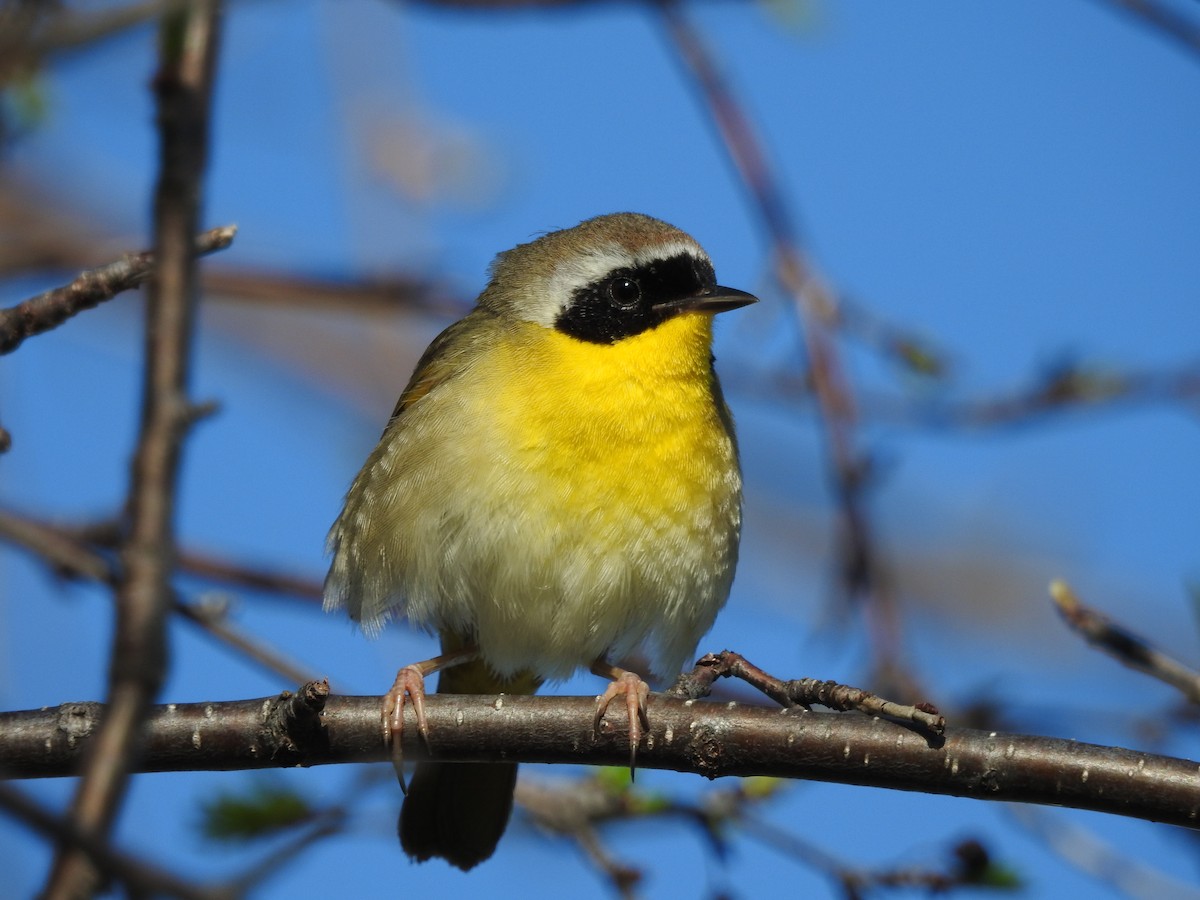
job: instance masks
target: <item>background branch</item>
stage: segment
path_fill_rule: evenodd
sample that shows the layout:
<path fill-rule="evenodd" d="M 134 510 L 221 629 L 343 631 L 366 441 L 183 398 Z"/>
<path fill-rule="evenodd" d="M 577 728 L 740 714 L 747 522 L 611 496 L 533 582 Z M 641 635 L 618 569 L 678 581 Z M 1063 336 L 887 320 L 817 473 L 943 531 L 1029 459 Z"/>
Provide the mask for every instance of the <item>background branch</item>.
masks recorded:
<path fill-rule="evenodd" d="M 116 588 L 121 582 L 118 563 L 109 556 L 94 549 L 80 538 L 88 529 L 65 529 L 0 508 L 0 539 L 34 554 L 54 571 L 68 577 L 98 582 Z M 288 683 L 299 683 L 312 679 L 312 674 L 261 639 L 249 636 L 227 620 L 224 604 L 203 601 L 190 603 L 172 589 L 170 596 L 171 611 Z M 289 591 L 306 587 L 303 579 L 290 579 L 270 573 L 260 573 L 248 568 L 233 567 L 226 579 L 253 587 L 274 588 Z M 180 556 L 181 570 L 188 571 Z"/>
<path fill-rule="evenodd" d="M 839 513 L 838 551 L 840 588 L 848 600 L 869 600 L 865 608 L 873 645 L 876 678 L 882 682 L 882 690 L 913 694 L 922 692 L 904 661 L 897 606 L 875 544 L 865 496 L 872 465 L 857 449 L 857 405 L 830 327 L 836 318 L 836 303 L 825 281 L 815 271 L 801 248 L 800 232 L 766 152 L 749 119 L 723 75 L 715 57 L 677 0 L 658 0 L 666 32 L 709 115 L 756 212 L 774 255 L 776 276 L 791 299 L 807 354 L 807 367 L 824 437 L 824 448 Z"/>
<path fill-rule="evenodd" d="M 1084 604 L 1066 582 L 1056 579 L 1050 586 L 1051 597 L 1058 611 L 1068 626 L 1093 646 L 1097 647 L 1127 666 L 1149 675 L 1181 691 L 1192 704 L 1200 703 L 1200 673 L 1157 648 L 1147 639 L 1138 635 Z"/>
<path fill-rule="evenodd" d="M 165 16 L 160 31 L 161 68 L 156 79 L 161 161 L 154 206 L 156 268 L 151 279 L 147 308 L 142 420 L 129 491 L 129 535 L 122 553 L 122 580 L 116 594 L 116 629 L 110 658 L 109 709 L 96 740 L 91 745 L 71 810 L 74 824 L 86 835 L 101 838 L 116 817 L 144 720 L 167 672 L 166 617 L 170 599 L 169 579 L 174 563 L 174 504 L 182 438 L 193 416 L 186 396 L 196 290 L 194 237 L 199 216 L 202 180 L 207 161 L 209 104 L 212 85 L 220 5 L 216 0 L 198 0 L 183 11 Z M 61 849 L 50 874 L 46 895 L 53 900 L 90 894 L 97 879 L 93 865 L 75 846 Z"/>
<path fill-rule="evenodd" d="M 82 831 L 73 822 L 60 818 L 11 786 L 0 783 L 0 809 L 52 840 L 85 853 L 90 861 L 104 876 L 118 880 L 129 888 L 132 894 L 176 897 L 185 900 L 215 900 L 216 895 L 154 865 L 116 850 L 104 842 Z"/>

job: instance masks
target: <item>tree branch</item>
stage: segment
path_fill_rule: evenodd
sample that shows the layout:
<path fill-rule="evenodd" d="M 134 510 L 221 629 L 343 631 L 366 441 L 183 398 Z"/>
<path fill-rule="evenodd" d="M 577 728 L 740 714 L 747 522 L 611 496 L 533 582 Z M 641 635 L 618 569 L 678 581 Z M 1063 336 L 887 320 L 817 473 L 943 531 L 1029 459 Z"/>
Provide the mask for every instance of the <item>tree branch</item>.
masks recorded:
<path fill-rule="evenodd" d="M 116 816 L 144 722 L 167 671 L 166 616 L 170 600 L 169 578 L 174 564 L 174 501 L 182 438 L 193 417 L 186 393 L 196 289 L 194 241 L 207 159 L 209 107 L 214 70 L 220 6 L 219 0 L 199 0 L 164 17 L 160 30 L 161 67 L 155 79 L 161 160 L 154 204 L 155 248 L 160 265 L 153 271 L 147 305 L 142 420 L 129 491 L 129 533 L 122 551 L 121 581 L 116 595 L 116 626 L 110 660 L 109 705 L 102 728 L 93 741 L 71 809 L 72 822 L 89 837 L 102 837 Z M 53 900 L 92 894 L 97 877 L 94 866 L 77 847 L 64 847 L 57 856 L 44 894 Z"/>
<path fill-rule="evenodd" d="M 1179 690 L 1194 704 L 1200 703 L 1200 673 L 1153 646 L 1151 642 L 1084 604 L 1065 581 L 1055 579 L 1050 586 L 1050 593 L 1057 610 L 1067 624 L 1090 644 L 1097 647 L 1127 666 L 1149 675 Z"/>
<path fill-rule="evenodd" d="M 40 294 L 12 307 L 0 311 L 0 355 L 12 352 L 27 338 L 53 329 L 78 313 L 91 308 L 143 283 L 157 265 L 157 257 L 151 250 L 125 256 L 117 261 L 82 273 L 68 285 Z M 209 254 L 229 247 L 237 232 L 236 226 L 229 225 L 207 231 L 195 237 L 194 252 L 197 256 Z"/>
<path fill-rule="evenodd" d="M 683 700 L 652 694 L 648 709 L 651 726 L 637 760 L 641 767 L 691 772 L 709 777 L 762 775 L 834 782 L 993 800 L 1049 804 L 1104 812 L 1200 829 L 1200 782 L 1195 761 L 1051 738 L 948 727 L 943 738 L 932 738 L 904 725 L 855 713 L 835 714 Z M 379 697 L 325 696 L 327 685 L 314 682 L 297 694 L 238 701 L 168 705 L 154 708 L 144 726 L 137 772 L 218 771 L 385 761 L 391 757 L 381 738 Z M 592 733 L 595 698 L 431 695 L 426 699 L 431 744 L 423 746 L 409 707 L 403 737 L 405 758 L 468 762 L 499 761 L 621 766 L 628 763 L 628 738 L 623 722 L 607 718 L 599 736 Z M 106 712 L 100 703 L 73 703 L 56 708 L 0 713 L 0 756 L 7 777 L 58 777 L 75 773 Z"/>

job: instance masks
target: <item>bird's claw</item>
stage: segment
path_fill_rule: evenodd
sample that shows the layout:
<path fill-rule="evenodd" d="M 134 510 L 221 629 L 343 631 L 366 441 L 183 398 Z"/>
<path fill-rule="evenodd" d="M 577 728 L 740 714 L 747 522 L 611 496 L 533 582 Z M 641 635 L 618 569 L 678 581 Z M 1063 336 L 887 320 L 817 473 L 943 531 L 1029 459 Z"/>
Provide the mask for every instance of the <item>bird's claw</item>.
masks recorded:
<path fill-rule="evenodd" d="M 633 672 L 620 672 L 597 699 L 597 707 L 593 723 L 594 733 L 599 734 L 601 723 L 611 701 L 623 694 L 629 722 L 630 766 L 631 781 L 635 775 L 637 749 L 645 731 L 650 728 L 646 708 L 649 692 L 649 685 Z"/>
<path fill-rule="evenodd" d="M 399 670 L 393 685 L 383 698 L 381 713 L 382 734 L 385 746 L 390 747 L 392 763 L 403 792 L 408 793 L 403 767 L 402 735 L 404 724 L 403 713 L 406 695 L 411 700 L 421 737 L 428 745 L 428 725 L 425 713 L 425 698 L 424 675 L 421 665 L 407 665 Z"/>

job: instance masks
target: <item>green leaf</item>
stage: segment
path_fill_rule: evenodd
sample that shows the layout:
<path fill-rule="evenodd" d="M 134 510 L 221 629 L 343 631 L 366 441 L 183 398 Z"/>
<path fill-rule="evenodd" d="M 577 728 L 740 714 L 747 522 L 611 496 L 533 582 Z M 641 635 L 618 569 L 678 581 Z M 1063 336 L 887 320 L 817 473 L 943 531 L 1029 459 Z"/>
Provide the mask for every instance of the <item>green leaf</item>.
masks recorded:
<path fill-rule="evenodd" d="M 315 814 L 307 799 L 298 793 L 273 781 L 268 783 L 259 782 L 243 793 L 223 793 L 203 803 L 201 809 L 201 831 L 207 839 L 220 841 L 245 841 L 269 837 L 312 820 Z"/>

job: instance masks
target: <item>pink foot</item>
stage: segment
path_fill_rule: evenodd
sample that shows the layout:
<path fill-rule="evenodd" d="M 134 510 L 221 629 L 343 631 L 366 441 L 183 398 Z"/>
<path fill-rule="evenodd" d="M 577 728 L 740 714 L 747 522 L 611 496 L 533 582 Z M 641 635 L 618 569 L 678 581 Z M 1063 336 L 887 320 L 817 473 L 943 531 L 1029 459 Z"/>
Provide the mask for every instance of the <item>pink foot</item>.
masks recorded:
<path fill-rule="evenodd" d="M 631 779 L 635 771 L 637 749 L 645 729 L 649 728 L 646 707 L 649 691 L 649 685 L 634 673 L 616 669 L 613 673 L 614 680 L 610 683 L 603 694 L 598 697 L 597 707 L 593 723 L 595 732 L 599 733 L 600 725 L 609 705 L 614 699 L 623 694 L 629 723 L 630 765 Z"/>
<path fill-rule="evenodd" d="M 407 787 L 403 771 L 403 751 L 401 738 L 404 724 L 403 713 L 406 695 L 411 699 L 418 725 L 418 730 L 423 740 L 428 741 L 428 724 L 426 719 L 424 703 L 425 696 L 424 675 L 420 664 L 406 666 L 399 670 L 393 685 L 383 698 L 381 712 L 382 734 L 385 745 L 390 747 L 392 762 L 402 789 L 406 793 Z"/>

